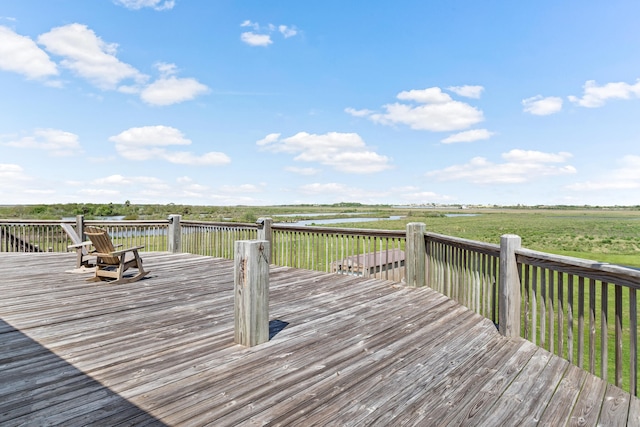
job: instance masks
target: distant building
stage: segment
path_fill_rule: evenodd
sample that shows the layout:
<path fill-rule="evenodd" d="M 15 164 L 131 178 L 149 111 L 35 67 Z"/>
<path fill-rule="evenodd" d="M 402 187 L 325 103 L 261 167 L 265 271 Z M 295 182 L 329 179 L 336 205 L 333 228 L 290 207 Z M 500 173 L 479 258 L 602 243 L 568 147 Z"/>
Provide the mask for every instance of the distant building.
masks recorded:
<path fill-rule="evenodd" d="M 397 249 L 391 249 L 382 251 L 350 256 L 340 260 L 335 261 L 331 263 L 331 271 L 335 273 L 369 277 L 371 276 L 383 278 L 387 277 L 396 280 L 400 280 L 404 277 L 405 255 L 404 251 Z"/>

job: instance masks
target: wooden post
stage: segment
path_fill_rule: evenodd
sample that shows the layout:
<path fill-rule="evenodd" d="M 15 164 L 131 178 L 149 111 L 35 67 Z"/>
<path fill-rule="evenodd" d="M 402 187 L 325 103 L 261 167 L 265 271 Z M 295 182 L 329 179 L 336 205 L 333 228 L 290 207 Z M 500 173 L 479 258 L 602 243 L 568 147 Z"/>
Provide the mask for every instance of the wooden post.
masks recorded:
<path fill-rule="evenodd" d="M 264 343 L 269 340 L 269 269 L 270 260 L 267 256 L 270 252 L 270 244 L 267 240 L 249 241 L 235 241 L 234 254 L 234 303 L 235 343 L 250 347 Z"/>
<path fill-rule="evenodd" d="M 273 237 L 272 226 L 273 220 L 270 218 L 258 218 L 256 223 L 258 227 L 257 240 L 264 240 L 269 242 L 269 247 L 270 249 L 268 254 L 268 258 L 271 262 L 272 258 L 272 254 L 271 251 L 273 247 Z"/>
<path fill-rule="evenodd" d="M 86 241 L 86 237 L 84 233 L 84 215 L 77 215 L 76 218 L 76 232 L 81 241 L 82 242 Z"/>
<path fill-rule="evenodd" d="M 405 279 L 408 286 L 422 287 L 426 285 L 425 266 L 426 252 L 425 239 L 426 225 L 423 223 L 408 223 L 406 227 L 405 265 Z"/>
<path fill-rule="evenodd" d="M 181 215 L 170 215 L 168 218 L 169 223 L 168 234 L 168 251 L 172 253 L 178 253 L 182 252 L 181 237 Z"/>
<path fill-rule="evenodd" d="M 501 236 L 500 247 L 499 295 L 499 332 L 506 337 L 520 337 L 521 310 L 521 286 L 520 273 L 517 265 L 515 251 L 521 247 L 521 238 L 516 235 L 509 234 Z"/>

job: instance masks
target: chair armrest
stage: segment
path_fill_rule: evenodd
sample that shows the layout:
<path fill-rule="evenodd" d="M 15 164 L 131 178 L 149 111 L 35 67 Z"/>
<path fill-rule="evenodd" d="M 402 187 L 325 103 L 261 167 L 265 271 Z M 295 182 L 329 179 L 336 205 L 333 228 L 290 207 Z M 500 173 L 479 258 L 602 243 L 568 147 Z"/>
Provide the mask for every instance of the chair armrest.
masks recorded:
<path fill-rule="evenodd" d="M 69 249 L 78 249 L 84 246 L 91 246 L 92 244 L 91 240 L 77 244 L 69 245 L 66 247 Z"/>
<path fill-rule="evenodd" d="M 136 252 L 140 249 L 144 248 L 144 246 L 135 246 L 137 247 L 133 247 L 115 251 L 111 252 L 110 256 L 118 256 L 125 253 L 130 252 L 136 251 Z"/>

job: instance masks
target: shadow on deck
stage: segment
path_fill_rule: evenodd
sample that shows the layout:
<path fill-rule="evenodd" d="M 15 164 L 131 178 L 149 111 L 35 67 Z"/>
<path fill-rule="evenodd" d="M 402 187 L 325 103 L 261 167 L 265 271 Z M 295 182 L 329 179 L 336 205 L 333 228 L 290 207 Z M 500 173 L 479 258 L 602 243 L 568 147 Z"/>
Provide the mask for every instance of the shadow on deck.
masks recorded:
<path fill-rule="evenodd" d="M 492 323 L 428 288 L 412 289 L 393 282 L 274 267 L 270 275 L 270 342 L 250 349 L 233 344 L 233 262 L 188 254 L 149 253 L 142 256 L 151 275 L 139 282 L 121 285 L 83 282 L 87 275 L 65 273 L 76 263 L 74 254 L 0 254 L 0 342 L 0 425 L 10 425 L 254 425 L 512 425 L 521 424 L 640 425 L 640 401 L 525 340 L 500 337 Z"/>

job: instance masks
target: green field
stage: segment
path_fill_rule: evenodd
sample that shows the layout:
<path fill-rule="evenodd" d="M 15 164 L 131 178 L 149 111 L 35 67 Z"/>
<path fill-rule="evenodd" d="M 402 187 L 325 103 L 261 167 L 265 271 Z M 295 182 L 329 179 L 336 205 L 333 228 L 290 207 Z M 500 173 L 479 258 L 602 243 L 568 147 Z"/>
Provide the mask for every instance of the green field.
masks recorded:
<path fill-rule="evenodd" d="M 407 216 L 401 220 L 368 222 L 335 225 L 353 228 L 404 229 L 408 222 L 422 222 L 426 224 L 427 231 L 474 240 L 498 244 L 502 234 L 518 234 L 522 239 L 522 246 L 530 249 L 559 254 L 636 267 L 640 267 L 640 210 L 614 210 L 592 209 L 587 210 L 495 209 L 482 209 L 480 210 L 413 210 L 404 212 Z M 467 216 L 447 217 L 443 214 L 475 214 L 478 216 Z"/>

